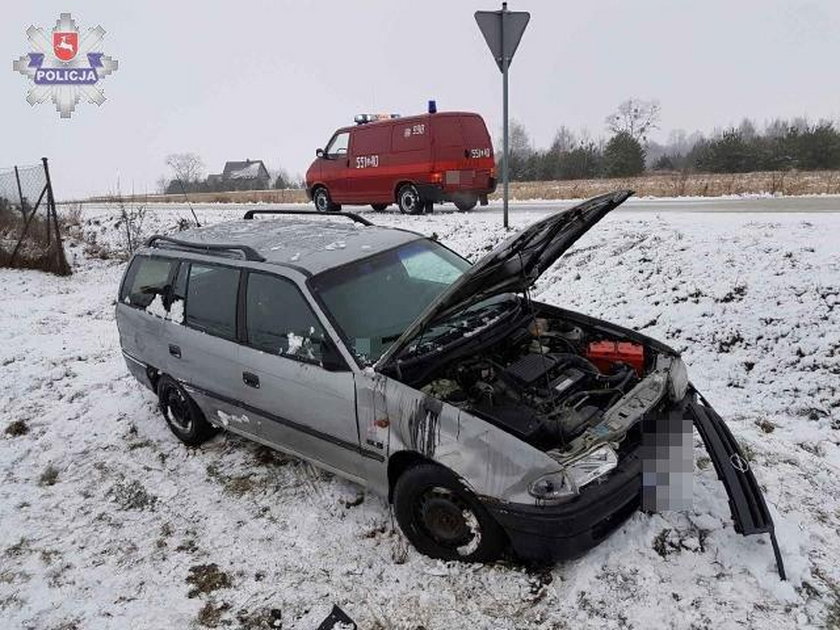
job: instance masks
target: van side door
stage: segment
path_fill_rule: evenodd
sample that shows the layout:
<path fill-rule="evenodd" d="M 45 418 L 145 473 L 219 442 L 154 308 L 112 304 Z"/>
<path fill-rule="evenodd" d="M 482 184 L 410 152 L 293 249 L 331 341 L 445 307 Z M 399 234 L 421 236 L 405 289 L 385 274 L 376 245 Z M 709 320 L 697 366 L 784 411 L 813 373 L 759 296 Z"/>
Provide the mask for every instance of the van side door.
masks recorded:
<path fill-rule="evenodd" d="M 248 408 L 262 418 L 261 438 L 279 449 L 296 454 L 358 481 L 364 481 L 356 411 L 354 375 L 335 350 L 335 346 L 299 287 L 290 279 L 273 273 L 249 270 L 243 282 L 244 294 L 242 305 L 245 340 L 239 351 L 246 391 L 243 396 Z"/>
<path fill-rule="evenodd" d="M 390 202 L 394 201 L 394 186 L 392 169 L 390 168 L 391 136 L 393 123 L 380 122 L 363 125 L 353 130 L 348 185 L 349 198 L 359 203 Z"/>
<path fill-rule="evenodd" d="M 342 203 L 348 201 L 348 175 L 350 164 L 350 158 L 349 153 L 351 141 L 351 130 L 339 130 L 331 138 L 324 151 L 324 155 L 320 158 L 321 180 L 326 186 L 332 200 L 337 203 Z"/>

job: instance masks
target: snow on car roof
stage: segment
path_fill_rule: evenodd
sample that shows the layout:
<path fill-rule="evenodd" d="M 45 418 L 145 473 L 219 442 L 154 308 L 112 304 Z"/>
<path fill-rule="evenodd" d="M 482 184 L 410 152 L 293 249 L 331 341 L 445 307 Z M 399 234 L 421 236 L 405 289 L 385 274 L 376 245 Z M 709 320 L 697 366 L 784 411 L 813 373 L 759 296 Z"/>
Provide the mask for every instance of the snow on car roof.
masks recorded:
<path fill-rule="evenodd" d="M 264 257 L 267 263 L 292 264 L 314 274 L 424 237 L 419 234 L 402 229 L 363 225 L 345 220 L 339 222 L 326 217 L 307 219 L 283 217 L 279 218 L 242 220 L 222 223 L 178 233 L 177 238 L 189 242 L 213 244 L 239 244 L 251 247 Z"/>

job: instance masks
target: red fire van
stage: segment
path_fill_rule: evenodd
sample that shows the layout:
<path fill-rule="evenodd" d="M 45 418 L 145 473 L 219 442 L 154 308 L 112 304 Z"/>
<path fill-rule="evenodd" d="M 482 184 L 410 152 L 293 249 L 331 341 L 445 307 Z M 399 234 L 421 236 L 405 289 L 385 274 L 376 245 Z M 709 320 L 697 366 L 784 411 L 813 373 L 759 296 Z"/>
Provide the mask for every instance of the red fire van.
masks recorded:
<path fill-rule="evenodd" d="M 471 210 L 479 201 L 486 206 L 487 196 L 495 190 L 496 182 L 494 155 L 491 140 L 481 115 L 465 112 L 437 112 L 410 117 L 358 115 L 355 126 L 338 129 L 324 148 L 316 150 L 316 158 L 306 173 L 307 194 L 320 212 L 338 211 L 342 204 L 357 205 L 369 204 L 376 210 L 382 210 L 395 201 L 401 212 L 414 214 L 431 210 L 433 203 L 451 201 L 462 211 Z"/>

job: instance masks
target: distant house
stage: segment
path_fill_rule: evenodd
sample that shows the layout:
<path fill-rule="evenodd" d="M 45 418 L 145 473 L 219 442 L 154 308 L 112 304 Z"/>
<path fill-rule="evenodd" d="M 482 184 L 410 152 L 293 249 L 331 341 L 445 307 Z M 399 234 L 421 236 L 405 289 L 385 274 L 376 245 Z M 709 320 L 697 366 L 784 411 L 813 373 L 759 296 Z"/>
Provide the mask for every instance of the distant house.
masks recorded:
<path fill-rule="evenodd" d="M 248 189 L 252 190 L 261 189 L 266 189 L 270 187 L 270 175 L 262 160 L 253 160 L 247 159 L 244 161 L 228 161 L 225 165 L 221 177 L 222 182 L 225 186 L 229 186 L 233 189 Z"/>

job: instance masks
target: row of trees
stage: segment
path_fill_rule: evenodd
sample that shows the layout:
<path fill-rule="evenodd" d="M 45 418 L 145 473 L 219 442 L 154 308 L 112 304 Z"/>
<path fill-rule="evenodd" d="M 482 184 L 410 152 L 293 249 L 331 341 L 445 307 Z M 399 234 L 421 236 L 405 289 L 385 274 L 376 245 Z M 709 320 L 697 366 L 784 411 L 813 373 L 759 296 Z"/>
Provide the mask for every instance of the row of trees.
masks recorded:
<path fill-rule="evenodd" d="M 745 119 L 739 126 L 720 130 L 707 137 L 697 132 L 689 136 L 682 131 L 672 132 L 667 143 L 662 144 L 647 140 L 649 133 L 658 128 L 660 109 L 656 102 L 631 99 L 621 104 L 616 112 L 606 118 L 608 138 L 594 139 L 585 132 L 578 136 L 566 127 L 559 128 L 550 147 L 544 150 L 535 149 L 524 126 L 513 120 L 510 129 L 510 176 L 512 180 L 534 181 L 636 176 L 646 171 L 674 171 L 728 173 L 773 170 L 840 170 L 840 130 L 830 121 L 810 122 L 803 118 L 791 120 L 773 120 L 760 132 L 752 121 Z M 496 148 L 501 155 L 500 142 Z"/>

